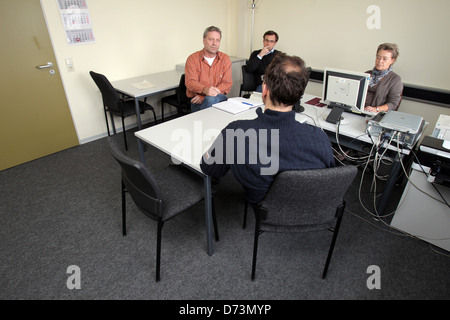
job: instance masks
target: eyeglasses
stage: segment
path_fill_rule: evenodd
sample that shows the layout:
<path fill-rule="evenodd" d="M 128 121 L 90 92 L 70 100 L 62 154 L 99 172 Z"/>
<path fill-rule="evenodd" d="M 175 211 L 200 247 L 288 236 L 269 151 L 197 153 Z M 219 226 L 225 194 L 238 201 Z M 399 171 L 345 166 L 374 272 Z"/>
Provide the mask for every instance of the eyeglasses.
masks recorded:
<path fill-rule="evenodd" d="M 264 39 L 264 42 L 275 43 L 277 42 L 274 40 L 273 40 Z"/>

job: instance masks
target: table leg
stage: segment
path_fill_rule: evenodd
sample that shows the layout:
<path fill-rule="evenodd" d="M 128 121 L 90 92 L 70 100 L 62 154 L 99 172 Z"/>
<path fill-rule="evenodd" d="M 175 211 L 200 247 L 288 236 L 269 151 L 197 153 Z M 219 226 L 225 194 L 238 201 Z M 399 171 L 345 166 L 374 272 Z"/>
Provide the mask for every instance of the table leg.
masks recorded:
<path fill-rule="evenodd" d="M 142 128 L 141 120 L 140 116 L 139 99 L 137 98 L 135 98 L 135 103 L 136 113 L 138 125 L 139 130 L 143 129 Z"/>
<path fill-rule="evenodd" d="M 212 211 L 212 198 L 211 177 L 206 175 L 204 176 L 205 198 L 205 214 L 206 220 L 207 242 L 207 252 L 210 257 L 213 253 L 213 238 Z"/>

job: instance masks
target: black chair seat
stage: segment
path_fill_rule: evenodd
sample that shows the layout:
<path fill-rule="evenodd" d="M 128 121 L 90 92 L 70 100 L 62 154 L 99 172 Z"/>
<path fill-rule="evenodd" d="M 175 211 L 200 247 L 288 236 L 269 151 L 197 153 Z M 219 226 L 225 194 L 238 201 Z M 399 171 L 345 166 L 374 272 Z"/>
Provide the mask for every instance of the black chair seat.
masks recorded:
<path fill-rule="evenodd" d="M 203 179 L 188 169 L 181 166 L 171 165 L 162 170 L 154 173 L 154 178 L 159 185 L 163 196 L 161 198 L 163 203 L 162 212 L 162 220 L 166 221 L 182 211 L 183 211 L 204 199 L 205 194 L 204 189 Z"/>

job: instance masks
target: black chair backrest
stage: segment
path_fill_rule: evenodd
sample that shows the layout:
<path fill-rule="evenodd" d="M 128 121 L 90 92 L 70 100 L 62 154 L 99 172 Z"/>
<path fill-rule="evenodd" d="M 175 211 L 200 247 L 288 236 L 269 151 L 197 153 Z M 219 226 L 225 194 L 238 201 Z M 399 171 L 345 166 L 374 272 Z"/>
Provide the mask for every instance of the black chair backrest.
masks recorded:
<path fill-rule="evenodd" d="M 254 74 L 247 71 L 247 69 L 246 65 L 242 65 L 242 79 L 243 81 L 241 87 L 241 91 L 253 91 L 256 89 L 257 85 L 256 79 Z"/>
<path fill-rule="evenodd" d="M 184 73 L 180 78 L 179 87 L 178 87 L 180 102 L 182 104 L 190 104 L 190 99 L 187 97 L 186 92 L 185 75 Z"/>
<path fill-rule="evenodd" d="M 162 193 L 159 186 L 148 169 L 143 163 L 128 156 L 121 151 L 117 143 L 115 143 L 112 137 L 108 137 L 108 146 L 111 154 L 120 165 L 122 174 L 122 180 L 127 190 L 137 206 L 150 217 L 156 219 L 162 214 Z"/>
<path fill-rule="evenodd" d="M 356 166 L 348 165 L 348 166 L 309 170 L 297 170 L 280 172 L 275 179 L 264 200 L 260 206 L 267 209 L 267 217 L 261 220 L 261 229 L 265 229 L 263 225 L 270 225 L 284 227 L 293 231 L 303 231 L 305 226 L 327 224 L 334 221 L 334 216 L 336 212 L 336 208 L 342 204 L 347 190 L 356 176 L 357 170 Z"/>
<path fill-rule="evenodd" d="M 104 105 L 106 108 L 116 111 L 121 111 L 121 106 L 120 99 L 119 95 L 110 82 L 103 74 L 96 73 L 90 70 L 90 75 L 98 87 L 101 93 Z"/>

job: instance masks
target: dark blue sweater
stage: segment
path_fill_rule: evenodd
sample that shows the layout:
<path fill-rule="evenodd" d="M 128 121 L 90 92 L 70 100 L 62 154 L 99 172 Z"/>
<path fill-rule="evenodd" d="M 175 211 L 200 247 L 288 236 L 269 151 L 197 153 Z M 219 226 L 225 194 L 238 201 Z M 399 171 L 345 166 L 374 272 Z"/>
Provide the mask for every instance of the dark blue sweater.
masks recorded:
<path fill-rule="evenodd" d="M 276 173 L 280 171 L 303 169 L 317 169 L 335 166 L 331 144 L 327 135 L 319 128 L 295 121 L 295 112 L 279 112 L 268 110 L 264 111 L 257 109 L 257 118 L 250 120 L 240 120 L 230 123 L 221 133 L 208 151 L 209 159 L 205 153 L 201 163 L 201 169 L 205 174 L 215 177 L 223 177 L 231 167 L 231 169 L 235 177 L 243 186 L 246 198 L 250 203 L 257 203 L 262 201 L 272 182 Z"/>

